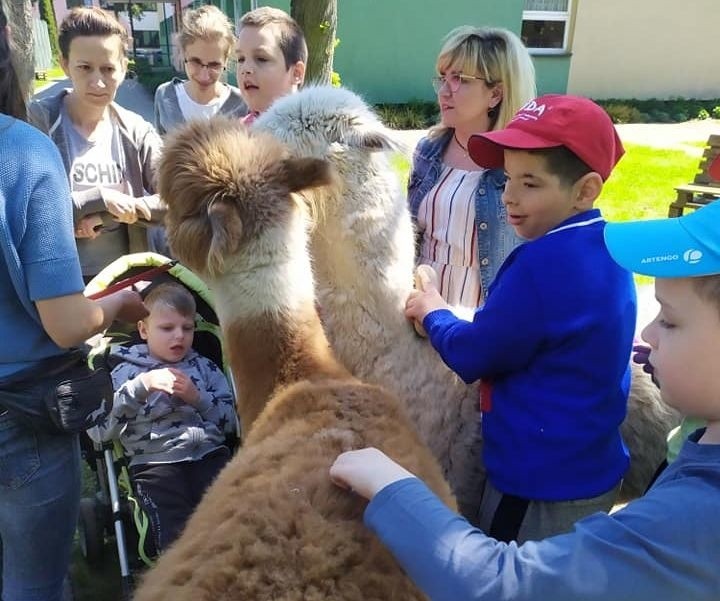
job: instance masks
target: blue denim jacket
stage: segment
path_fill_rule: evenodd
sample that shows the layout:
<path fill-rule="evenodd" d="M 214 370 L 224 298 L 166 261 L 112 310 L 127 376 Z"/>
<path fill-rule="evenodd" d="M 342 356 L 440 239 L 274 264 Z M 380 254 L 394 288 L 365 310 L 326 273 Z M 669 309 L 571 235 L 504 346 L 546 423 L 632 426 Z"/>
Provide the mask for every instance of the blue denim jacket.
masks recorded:
<path fill-rule="evenodd" d="M 485 299 L 489 287 L 503 262 L 513 249 L 523 242 L 508 224 L 505 209 L 501 199 L 506 179 L 502 169 L 489 169 L 481 175 L 475 198 L 475 218 L 477 233 L 477 243 L 483 299 Z M 436 139 L 424 138 L 418 143 L 413 156 L 413 164 L 408 186 L 408 204 L 414 220 L 416 222 L 420 204 L 426 195 L 439 179 L 443 166 L 442 159 L 443 153 L 451 139 L 453 131 L 449 130 L 446 134 Z"/>

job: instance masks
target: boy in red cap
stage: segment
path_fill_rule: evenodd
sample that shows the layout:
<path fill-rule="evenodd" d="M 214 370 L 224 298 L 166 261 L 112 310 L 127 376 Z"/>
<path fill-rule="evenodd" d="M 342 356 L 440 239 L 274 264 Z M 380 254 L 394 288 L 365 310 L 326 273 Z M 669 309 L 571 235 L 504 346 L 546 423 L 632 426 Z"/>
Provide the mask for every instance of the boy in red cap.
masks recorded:
<path fill-rule="evenodd" d="M 596 511 L 608 511 L 613 505 L 630 459 L 618 429 L 625 416 L 630 382 L 630 360 L 636 316 L 636 296 L 631 274 L 612 260 L 603 241 L 604 219 L 593 205 L 613 168 L 624 152 L 611 120 L 600 106 L 582 97 L 551 95 L 537 98 L 521 108 L 506 128 L 470 137 L 469 154 L 481 167 L 504 167 L 508 178 L 503 198 L 509 222 L 519 236 L 529 241 L 510 253 L 490 287 L 486 304 L 476 311 L 472 323 L 456 317 L 433 286 L 409 295 L 405 315 L 420 321 L 446 364 L 468 383 L 483 379 L 482 420 L 483 458 L 488 477 L 478 515 L 470 521 L 498 540 L 523 542 L 569 531 L 577 520 Z"/>
<path fill-rule="evenodd" d="M 335 483 L 371 500 L 364 514 L 366 524 L 381 538 L 416 584 L 433 601 L 579 601 L 717 601 L 720 589 L 718 564 L 720 488 L 720 250 L 720 200 L 680 218 L 608 224 L 603 235 L 613 259 L 628 269 L 656 277 L 655 288 L 661 312 L 641 333 L 651 349 L 649 356 L 665 402 L 687 415 L 707 420 L 707 426 L 694 432 L 684 443 L 678 457 L 661 475 L 645 495 L 612 514 L 597 513 L 578 522 L 570 533 L 517 545 L 497 542 L 448 509 L 423 483 L 376 448 L 341 453 L 329 472 Z"/>

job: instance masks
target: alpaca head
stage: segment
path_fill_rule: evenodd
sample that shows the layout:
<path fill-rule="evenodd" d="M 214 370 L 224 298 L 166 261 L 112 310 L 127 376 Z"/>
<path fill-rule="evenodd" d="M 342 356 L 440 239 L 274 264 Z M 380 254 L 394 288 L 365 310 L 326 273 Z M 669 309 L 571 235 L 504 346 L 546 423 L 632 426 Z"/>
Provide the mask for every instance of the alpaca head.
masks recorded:
<path fill-rule="evenodd" d="M 292 193 L 330 183 L 330 168 L 326 161 L 309 158 L 292 158 L 284 146 L 268 134 L 250 132 L 239 121 L 219 117 L 206 121 L 194 121 L 178 129 L 167 139 L 159 167 L 159 193 L 168 206 L 166 221 L 168 240 L 176 257 L 199 274 L 212 278 L 222 275 L 247 256 L 260 257 L 267 261 L 268 256 L 283 251 L 282 240 L 303 209 Z"/>
<path fill-rule="evenodd" d="M 320 158 L 331 158 L 333 154 L 350 149 L 373 151 L 400 149 L 400 143 L 393 139 L 390 132 L 380 121 L 376 115 L 360 97 L 347 89 L 325 86 L 309 86 L 297 93 L 284 96 L 276 101 L 255 123 L 255 129 L 267 131 L 286 144 L 297 156 L 310 156 Z"/>
<path fill-rule="evenodd" d="M 405 150 L 401 143 L 394 139 L 390 130 L 384 126 L 376 115 L 360 97 L 346 89 L 327 86 L 310 86 L 297 93 L 280 98 L 254 122 L 254 129 L 269 132 L 288 147 L 294 156 L 322 158 L 330 161 L 340 177 L 337 182 L 342 187 L 337 189 L 336 201 L 341 199 L 343 188 L 353 188 L 357 184 L 361 186 L 378 170 L 384 170 L 394 177 L 386 162 L 373 166 L 373 159 L 380 151 L 393 150 Z"/>

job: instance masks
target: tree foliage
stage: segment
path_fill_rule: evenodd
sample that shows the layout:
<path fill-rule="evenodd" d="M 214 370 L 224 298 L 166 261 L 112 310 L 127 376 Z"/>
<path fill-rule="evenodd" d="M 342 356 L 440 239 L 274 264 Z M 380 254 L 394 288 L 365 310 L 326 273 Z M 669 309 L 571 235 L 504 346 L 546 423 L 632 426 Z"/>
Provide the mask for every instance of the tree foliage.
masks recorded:
<path fill-rule="evenodd" d="M 58 40 L 57 20 L 52 0 L 39 0 L 39 9 L 41 19 L 47 23 L 50 42 L 50 46 L 53 58 L 57 60 L 60 55 Z"/>

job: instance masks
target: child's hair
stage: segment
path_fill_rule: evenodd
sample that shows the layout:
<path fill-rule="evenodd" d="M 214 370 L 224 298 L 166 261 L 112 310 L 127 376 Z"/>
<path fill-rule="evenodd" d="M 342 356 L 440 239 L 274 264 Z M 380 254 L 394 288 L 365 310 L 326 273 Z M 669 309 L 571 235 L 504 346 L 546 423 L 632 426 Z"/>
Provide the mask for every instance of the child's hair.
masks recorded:
<path fill-rule="evenodd" d="M 263 6 L 247 13 L 240 19 L 240 29 L 249 26 L 259 28 L 272 24 L 276 30 L 276 39 L 284 57 L 286 69 L 289 69 L 298 62 L 307 63 L 308 52 L 305 37 L 299 25 L 292 17 L 282 10 L 273 7 Z"/>
<path fill-rule="evenodd" d="M 695 291 L 699 297 L 715 305 L 719 312 L 720 310 L 720 274 L 696 277 L 690 278 Z"/>
<path fill-rule="evenodd" d="M 488 113 L 491 119 L 491 129 L 502 129 L 523 105 L 536 96 L 535 73 L 533 62 L 526 48 L 516 34 L 503 28 L 461 26 L 449 32 L 445 38 L 437 60 L 437 70 L 442 73 L 454 67 L 460 69 L 465 75 L 475 75 L 485 78 L 485 84 L 489 89 L 502 82 L 503 97 L 501 102 Z M 448 128 L 438 125 L 431 134 L 435 137 L 441 135 Z"/>
<path fill-rule="evenodd" d="M 573 152 L 564 146 L 527 151 L 531 154 L 543 157 L 548 172 L 558 177 L 561 183 L 565 187 L 570 187 L 577 181 L 592 170 L 588 165 Z"/>
<path fill-rule="evenodd" d="M 26 111 L 25 96 L 12 60 L 11 44 L 7 30 L 8 21 L 0 1 L 0 112 L 25 121 L 27 117 Z"/>
<path fill-rule="evenodd" d="M 175 311 L 185 317 L 194 317 L 196 312 L 196 303 L 194 298 L 187 288 L 179 284 L 169 283 L 164 283 L 152 288 L 144 299 L 144 303 L 149 312 L 152 313 L 154 307 L 159 304 L 163 305 Z"/>
<path fill-rule="evenodd" d="M 225 59 L 229 57 L 234 48 L 235 38 L 231 21 L 220 9 L 213 5 L 204 5 L 194 10 L 186 11 L 183 17 L 182 27 L 177 36 L 177 43 L 184 54 L 186 47 L 197 41 L 218 42 L 222 40 L 225 44 Z"/>
<path fill-rule="evenodd" d="M 117 35 L 121 41 L 123 52 L 127 52 L 128 46 L 128 34 L 125 28 L 119 22 L 112 13 L 95 6 L 89 7 L 76 7 L 70 10 L 60 25 L 58 40 L 61 54 L 64 59 L 68 59 L 71 42 L 77 37 L 84 37 L 95 36 L 106 37 Z"/>

